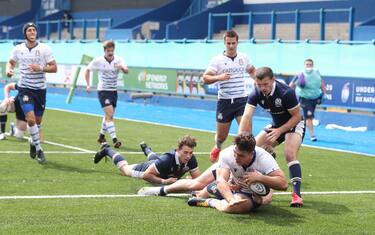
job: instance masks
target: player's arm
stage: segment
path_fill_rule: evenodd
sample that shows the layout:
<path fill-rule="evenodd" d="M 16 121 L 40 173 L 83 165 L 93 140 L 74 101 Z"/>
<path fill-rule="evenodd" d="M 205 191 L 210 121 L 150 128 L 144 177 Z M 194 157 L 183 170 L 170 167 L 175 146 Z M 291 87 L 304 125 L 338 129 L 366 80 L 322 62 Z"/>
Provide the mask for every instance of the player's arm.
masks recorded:
<path fill-rule="evenodd" d="M 217 75 L 217 74 L 207 69 L 203 75 L 203 80 L 204 84 L 210 84 L 214 83 L 218 81 L 222 81 L 229 80 L 230 76 L 230 74 L 229 73 L 225 73 Z"/>
<path fill-rule="evenodd" d="M 243 116 L 242 116 L 240 124 L 238 129 L 238 133 L 245 133 L 252 134 L 252 121 L 253 115 L 255 111 L 255 107 L 253 105 L 247 104 L 246 104 Z"/>
<path fill-rule="evenodd" d="M 251 76 L 249 77 L 255 78 L 255 75 L 256 69 L 253 65 L 249 64 L 246 68 L 247 73 Z"/>
<path fill-rule="evenodd" d="M 51 60 L 51 61 L 47 63 L 44 67 L 38 64 L 31 64 L 29 65 L 29 69 L 34 72 L 54 73 L 58 72 L 57 71 L 57 65 L 55 60 Z"/>
<path fill-rule="evenodd" d="M 14 73 L 14 69 L 16 65 L 16 61 L 12 59 L 9 59 L 9 60 L 6 65 L 6 73 L 7 77 L 12 77 Z"/>
<path fill-rule="evenodd" d="M 10 92 L 11 90 L 15 90 L 16 83 L 12 82 L 13 83 L 10 83 L 5 86 L 4 87 L 4 99 L 6 99 L 10 97 Z"/>
<path fill-rule="evenodd" d="M 123 64 L 120 64 L 116 66 L 117 68 L 118 69 L 122 71 L 124 73 L 128 73 L 128 67 L 127 66 Z"/>
<path fill-rule="evenodd" d="M 201 172 L 200 174 L 200 171 L 198 167 L 196 168 L 189 171 L 189 172 L 192 178 L 194 179 L 200 176 Z"/>
<path fill-rule="evenodd" d="M 244 182 L 249 185 L 255 182 L 259 182 L 266 185 L 271 188 L 278 190 L 286 190 L 288 186 L 288 182 L 282 170 L 278 169 L 271 172 L 267 175 L 264 175 L 257 171 L 247 172 L 244 174 L 243 179 L 244 177 Z"/>
<path fill-rule="evenodd" d="M 86 86 L 86 91 L 89 92 L 90 92 L 90 69 L 88 68 L 86 68 L 84 76 L 85 76 Z"/>
<path fill-rule="evenodd" d="M 226 168 L 217 168 L 216 172 L 217 176 L 216 183 L 217 181 L 217 187 L 219 191 L 225 200 L 229 202 L 232 200 L 234 200 L 234 196 L 230 188 L 230 183 L 228 182 L 230 175 L 230 169 Z"/>
<path fill-rule="evenodd" d="M 51 60 L 53 61 L 48 62 L 44 68 L 42 68 L 42 72 L 49 73 L 56 73 L 57 71 L 57 65 L 55 60 Z"/>
<path fill-rule="evenodd" d="M 173 183 L 177 181 L 177 178 L 172 178 L 164 179 L 159 176 L 160 175 L 154 163 L 150 167 L 149 166 L 145 172 L 144 171 L 143 179 L 151 183 L 160 184 L 169 184 Z"/>

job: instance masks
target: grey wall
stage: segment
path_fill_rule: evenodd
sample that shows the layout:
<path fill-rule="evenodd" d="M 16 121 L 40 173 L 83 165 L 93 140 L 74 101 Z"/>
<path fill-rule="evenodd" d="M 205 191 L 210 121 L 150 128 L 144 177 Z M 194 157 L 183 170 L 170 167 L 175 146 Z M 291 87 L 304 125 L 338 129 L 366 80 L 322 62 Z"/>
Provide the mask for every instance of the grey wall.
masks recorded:
<path fill-rule="evenodd" d="M 31 0 L 0 0 L 0 16 L 14 16 L 24 12 L 30 9 L 31 7 Z"/>
<path fill-rule="evenodd" d="M 156 8 L 161 6 L 171 1 L 172 0 L 72 0 L 71 3 L 71 12 L 90 11 L 111 10 L 115 10 L 137 8 Z"/>

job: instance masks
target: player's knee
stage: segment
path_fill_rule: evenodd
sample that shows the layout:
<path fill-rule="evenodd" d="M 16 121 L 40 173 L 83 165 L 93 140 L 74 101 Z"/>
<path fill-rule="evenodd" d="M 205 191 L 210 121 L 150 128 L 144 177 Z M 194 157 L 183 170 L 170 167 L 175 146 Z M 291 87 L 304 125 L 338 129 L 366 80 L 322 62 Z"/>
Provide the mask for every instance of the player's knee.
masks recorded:
<path fill-rule="evenodd" d="M 285 157 L 288 163 L 289 162 L 296 160 L 297 155 L 295 151 L 291 149 L 286 149 L 284 152 Z"/>

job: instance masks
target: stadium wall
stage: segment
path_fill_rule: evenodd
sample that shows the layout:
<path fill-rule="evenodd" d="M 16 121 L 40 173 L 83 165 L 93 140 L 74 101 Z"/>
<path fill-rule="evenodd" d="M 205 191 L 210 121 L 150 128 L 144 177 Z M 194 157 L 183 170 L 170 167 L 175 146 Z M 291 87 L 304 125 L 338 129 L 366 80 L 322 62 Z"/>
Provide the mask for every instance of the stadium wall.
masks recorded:
<path fill-rule="evenodd" d="M 71 15 L 73 19 L 80 19 L 87 18 L 85 19 L 106 18 L 112 18 L 113 22 L 112 20 L 113 25 L 117 25 L 125 21 L 129 21 L 129 20 L 140 16 L 152 10 L 154 8 L 138 8 L 140 9 L 133 8 L 135 9 L 108 10 L 92 11 L 72 12 Z"/>
<path fill-rule="evenodd" d="M 333 0 L 329 1 L 313 1 L 309 2 L 279 3 L 263 3 L 245 4 L 243 8 L 244 12 L 252 11 L 256 12 L 273 11 L 290 11 L 298 9 L 300 10 L 317 9 L 324 8 L 331 9 L 344 8 L 348 8 L 352 7 L 355 8 L 355 21 L 360 22 L 364 21 L 374 16 L 375 9 L 375 5 L 373 0 Z M 348 14 L 338 13 L 334 14 L 328 14 L 326 18 L 326 22 L 347 22 Z M 316 22 L 319 18 L 319 14 L 310 14 L 305 16 L 301 18 L 302 22 Z M 278 17 L 278 22 L 284 22 L 282 21 L 288 18 Z"/>
<path fill-rule="evenodd" d="M 71 12 L 76 13 L 76 12 L 91 11 L 115 10 L 124 9 L 122 10 L 131 9 L 138 9 L 145 8 L 143 9 L 152 8 L 156 8 L 168 3 L 172 1 L 170 0 L 128 0 L 124 1 L 112 0 L 105 0 L 107 1 L 99 0 L 81 0 L 77 1 L 71 1 Z"/>

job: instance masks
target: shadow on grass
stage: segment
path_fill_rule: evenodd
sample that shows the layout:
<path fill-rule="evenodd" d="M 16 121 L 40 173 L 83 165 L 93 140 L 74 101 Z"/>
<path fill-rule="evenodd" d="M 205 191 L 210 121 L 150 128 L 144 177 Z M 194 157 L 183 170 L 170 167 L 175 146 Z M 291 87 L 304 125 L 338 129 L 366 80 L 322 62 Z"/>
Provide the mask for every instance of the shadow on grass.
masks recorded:
<path fill-rule="evenodd" d="M 67 172 L 88 174 L 99 173 L 113 174 L 113 172 L 101 171 L 90 169 L 81 168 L 56 162 L 50 161 L 47 159 L 46 163 L 42 166 L 46 169 L 51 169 L 61 171 L 65 171 Z"/>

